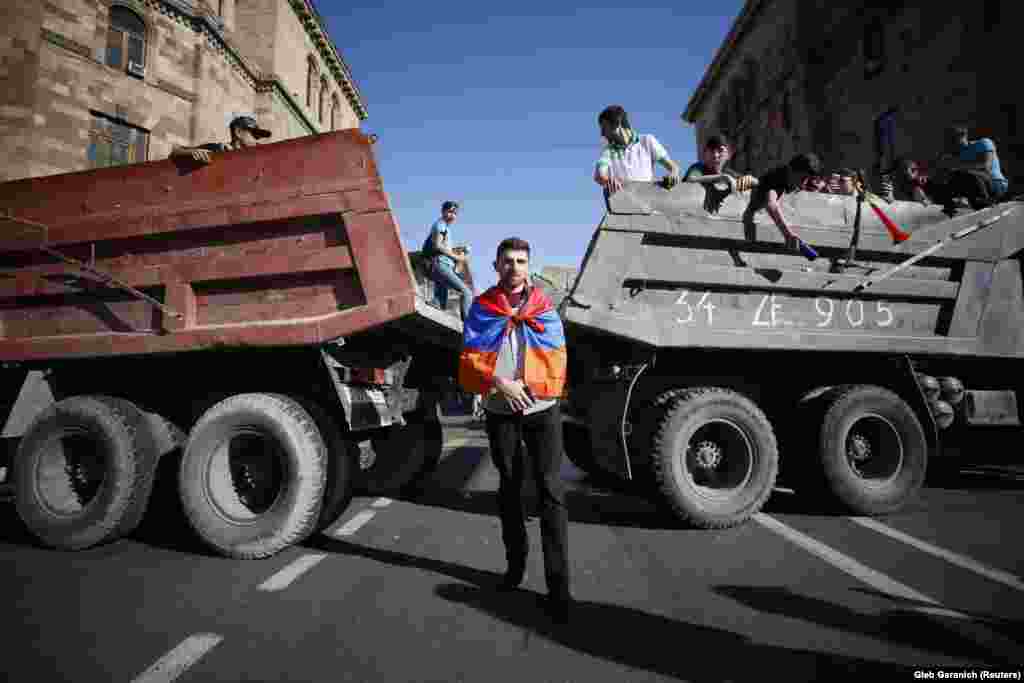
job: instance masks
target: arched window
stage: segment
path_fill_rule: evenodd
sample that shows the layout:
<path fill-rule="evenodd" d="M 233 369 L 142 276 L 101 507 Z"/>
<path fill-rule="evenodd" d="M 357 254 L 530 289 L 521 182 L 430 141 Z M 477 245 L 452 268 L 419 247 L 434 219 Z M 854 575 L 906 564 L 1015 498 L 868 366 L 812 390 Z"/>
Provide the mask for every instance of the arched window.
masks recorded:
<path fill-rule="evenodd" d="M 340 102 L 337 94 L 336 93 L 332 95 L 332 99 L 330 121 L 330 130 L 337 130 L 340 123 Z"/>
<path fill-rule="evenodd" d="M 111 67 L 119 69 L 126 69 L 130 74 L 141 77 L 144 73 L 145 61 L 145 42 L 146 26 L 141 17 L 129 9 L 119 5 L 112 5 L 110 12 L 110 21 L 108 31 L 105 63 Z"/>
<path fill-rule="evenodd" d="M 325 112 L 327 101 L 327 88 L 328 86 L 326 77 L 322 76 L 321 75 L 318 107 L 318 114 L 320 123 L 323 124 L 325 117 Z"/>
<path fill-rule="evenodd" d="M 306 104 L 308 108 L 312 109 L 314 102 L 314 96 L 317 85 L 318 69 L 317 64 L 314 58 L 311 55 L 308 59 L 307 90 Z"/>

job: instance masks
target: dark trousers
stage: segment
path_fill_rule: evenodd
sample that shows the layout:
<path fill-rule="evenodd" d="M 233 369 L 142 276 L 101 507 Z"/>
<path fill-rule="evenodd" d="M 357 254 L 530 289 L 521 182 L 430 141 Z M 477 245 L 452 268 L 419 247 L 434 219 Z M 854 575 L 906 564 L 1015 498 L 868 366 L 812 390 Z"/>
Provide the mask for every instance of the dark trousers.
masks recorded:
<path fill-rule="evenodd" d="M 540 506 L 540 520 L 546 579 L 549 596 L 566 599 L 570 598 L 567 552 L 567 533 L 568 517 L 565 499 L 565 487 L 559 475 L 563 456 L 563 444 L 560 408 L 557 404 L 548 409 L 528 415 L 487 412 L 486 427 L 490 443 L 490 452 L 500 477 L 498 496 L 503 539 L 510 570 L 514 572 L 525 566 L 529 548 L 522 497 L 523 482 L 527 466 L 531 469 L 537 485 Z"/>
<path fill-rule="evenodd" d="M 930 180 L 925 186 L 925 192 L 932 200 L 952 210 L 956 198 L 961 197 L 965 198 L 972 209 L 978 210 L 987 207 L 1001 196 L 993 186 L 991 175 L 982 171 L 964 170 L 951 171 L 944 181 Z"/>

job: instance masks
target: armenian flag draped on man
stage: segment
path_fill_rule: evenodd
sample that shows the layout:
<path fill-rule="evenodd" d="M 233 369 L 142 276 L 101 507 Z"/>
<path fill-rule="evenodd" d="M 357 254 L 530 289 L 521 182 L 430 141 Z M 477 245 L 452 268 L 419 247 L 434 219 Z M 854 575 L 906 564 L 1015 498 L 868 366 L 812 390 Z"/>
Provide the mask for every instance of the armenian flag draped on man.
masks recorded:
<path fill-rule="evenodd" d="M 486 394 L 491 389 L 498 355 L 507 334 L 521 325 L 525 342 L 523 379 L 534 399 L 559 398 L 563 392 L 566 376 L 567 356 L 564 332 L 561 320 L 548 296 L 538 287 L 531 287 L 527 299 L 517 311 L 511 306 L 503 289 L 494 285 L 475 300 L 464 323 L 464 336 L 458 376 L 460 386 L 469 393 Z"/>

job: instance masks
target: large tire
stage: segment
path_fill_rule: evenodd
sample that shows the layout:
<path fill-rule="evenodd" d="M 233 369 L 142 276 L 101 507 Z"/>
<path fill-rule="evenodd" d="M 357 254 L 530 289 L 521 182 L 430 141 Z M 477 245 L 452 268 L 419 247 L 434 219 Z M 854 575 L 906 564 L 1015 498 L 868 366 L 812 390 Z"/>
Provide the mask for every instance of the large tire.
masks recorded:
<path fill-rule="evenodd" d="M 50 406 L 37 416 L 22 438 L 14 463 L 15 499 L 18 513 L 28 529 L 46 545 L 67 550 L 83 549 L 118 537 L 127 523 L 144 513 L 154 474 L 153 447 L 142 427 L 142 413 L 129 402 L 109 397 L 81 396 L 66 399 Z"/>
<path fill-rule="evenodd" d="M 422 412 L 416 411 L 404 416 L 406 422 L 405 426 L 393 426 L 375 430 L 368 443 L 362 443 L 359 459 L 360 471 L 357 488 L 363 495 L 405 495 L 413 492 L 417 486 L 438 465 L 443 445 L 443 432 L 440 423 L 434 420 L 428 420 Z"/>
<path fill-rule="evenodd" d="M 315 400 L 297 397 L 301 404 L 312 416 L 327 448 L 327 470 L 322 505 L 315 531 L 319 532 L 333 525 L 345 511 L 353 498 L 358 467 L 359 447 L 342 429 L 337 420 Z"/>
<path fill-rule="evenodd" d="M 666 501 L 682 520 L 699 528 L 725 528 L 742 523 L 758 511 L 770 495 L 778 472 L 778 450 L 772 427 L 762 411 L 750 400 L 734 391 L 718 388 L 696 388 L 686 390 L 673 397 L 654 435 L 652 453 L 653 474 Z"/>
<path fill-rule="evenodd" d="M 187 442 L 179 473 L 179 491 L 188 521 L 203 541 L 223 555 L 244 559 L 268 557 L 308 537 L 318 524 L 327 473 L 327 449 L 313 418 L 298 402 L 285 396 L 273 394 L 240 394 L 223 400 L 206 411 L 193 428 Z"/>
<path fill-rule="evenodd" d="M 909 405 L 889 389 L 869 385 L 848 385 L 840 388 L 830 395 L 820 428 L 818 444 L 821 472 L 827 491 L 846 509 L 857 514 L 873 515 L 893 512 L 904 506 L 923 486 L 927 465 L 927 443 L 923 428 Z"/>

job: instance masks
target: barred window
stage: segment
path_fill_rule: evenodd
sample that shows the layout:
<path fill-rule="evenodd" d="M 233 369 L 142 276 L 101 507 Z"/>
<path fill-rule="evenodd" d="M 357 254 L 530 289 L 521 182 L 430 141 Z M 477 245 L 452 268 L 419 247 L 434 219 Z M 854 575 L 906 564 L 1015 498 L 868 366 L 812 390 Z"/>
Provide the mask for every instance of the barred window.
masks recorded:
<path fill-rule="evenodd" d="M 98 112 L 92 112 L 92 125 L 89 136 L 88 158 L 92 168 L 98 168 L 143 162 L 147 157 L 149 132 Z"/>
<path fill-rule="evenodd" d="M 107 37 L 106 57 L 105 62 L 108 66 L 119 69 L 126 69 L 134 75 L 141 75 L 145 62 L 145 36 L 146 30 L 144 21 L 134 12 L 122 6 L 114 5 L 110 12 L 110 21 Z"/>

